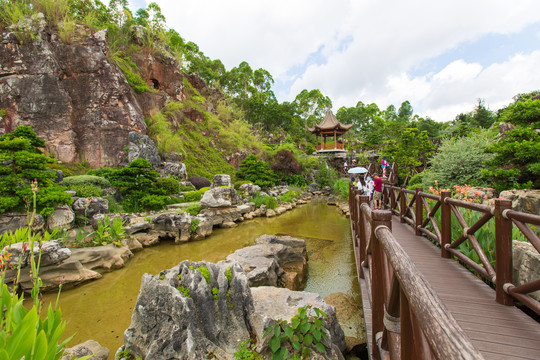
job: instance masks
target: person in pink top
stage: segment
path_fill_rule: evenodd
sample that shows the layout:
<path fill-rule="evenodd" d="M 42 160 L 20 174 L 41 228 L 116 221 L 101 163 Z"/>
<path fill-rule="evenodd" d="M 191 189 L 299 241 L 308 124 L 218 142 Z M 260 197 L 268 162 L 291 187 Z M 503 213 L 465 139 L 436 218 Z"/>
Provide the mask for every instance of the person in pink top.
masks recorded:
<path fill-rule="evenodd" d="M 381 208 L 382 193 L 382 179 L 377 175 L 375 175 L 374 182 L 374 191 L 373 195 L 374 207 L 375 205 L 374 210 L 376 210 Z"/>

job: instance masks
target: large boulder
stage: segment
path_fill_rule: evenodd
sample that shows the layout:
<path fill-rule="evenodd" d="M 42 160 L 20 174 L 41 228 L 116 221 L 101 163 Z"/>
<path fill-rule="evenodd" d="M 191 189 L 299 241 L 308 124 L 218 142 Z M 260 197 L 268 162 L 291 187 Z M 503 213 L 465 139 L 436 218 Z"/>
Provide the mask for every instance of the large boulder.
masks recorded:
<path fill-rule="evenodd" d="M 108 200 L 98 197 L 92 197 L 90 198 L 77 198 L 72 205 L 73 210 L 76 216 L 91 219 L 97 214 L 108 214 Z"/>
<path fill-rule="evenodd" d="M 327 304 L 335 307 L 338 321 L 344 333 L 347 345 L 347 353 L 351 352 L 358 353 L 366 350 L 367 339 L 366 336 L 366 328 L 364 320 L 362 305 L 356 302 L 352 295 L 341 293 L 334 293 L 327 296 L 324 300 Z"/>
<path fill-rule="evenodd" d="M 187 178 L 187 174 L 186 167 L 184 163 L 176 162 L 163 162 L 161 171 L 160 171 L 163 176 L 172 176 L 176 177 L 180 180 L 184 180 Z"/>
<path fill-rule="evenodd" d="M 33 254 L 36 265 L 38 262 L 41 249 L 41 266 L 55 265 L 61 263 L 65 260 L 70 257 L 72 253 L 70 249 L 63 247 L 63 243 L 58 240 L 49 240 L 51 241 L 34 242 Z M 4 257 L 8 254 L 10 254 L 6 263 L 12 267 L 17 267 L 20 262 L 22 268 L 30 267 L 31 258 L 31 254 L 28 243 L 19 242 L 5 247 L 1 253 Z"/>
<path fill-rule="evenodd" d="M 212 183 L 211 188 L 226 187 L 233 187 L 231 180 L 230 175 L 226 174 L 216 174 L 218 175 L 214 175 Z"/>
<path fill-rule="evenodd" d="M 204 187 L 209 187 L 211 186 L 211 182 L 207 179 L 203 177 L 195 176 L 188 178 L 188 181 L 198 190 Z"/>
<path fill-rule="evenodd" d="M 220 226 L 224 223 L 231 222 L 235 222 L 241 219 L 243 215 L 242 211 L 246 208 L 238 207 L 223 207 L 221 208 L 210 208 L 204 209 L 200 211 L 199 215 L 204 217 L 211 221 L 213 226 Z"/>
<path fill-rule="evenodd" d="M 5 213 L 0 215 L 0 235 L 6 232 L 14 232 L 18 229 L 28 227 L 29 220 L 26 213 Z M 44 229 L 45 223 L 44 217 L 40 214 L 36 214 L 33 221 L 32 226 L 33 231 L 40 231 Z"/>
<path fill-rule="evenodd" d="M 328 351 L 325 355 L 312 348 L 310 359 L 344 359 L 342 352 L 346 350 L 344 334 L 337 319 L 335 308 L 325 303 L 318 294 L 306 292 L 292 291 L 288 289 L 264 286 L 250 289 L 252 294 L 255 307 L 255 321 L 252 325 L 255 333 L 259 339 L 260 334 L 264 334 L 264 330 L 270 326 L 274 326 L 278 320 L 291 321 L 292 317 L 298 314 L 298 309 L 309 305 L 317 308 L 325 312 L 327 316 L 323 321 L 324 327 L 328 330 L 327 341 L 323 342 Z M 258 343 L 257 349 L 267 356 L 269 355 L 267 348 L 269 337 Z"/>
<path fill-rule="evenodd" d="M 170 212 L 172 213 L 165 213 L 153 218 L 152 221 L 154 225 L 154 231 L 175 240 L 173 241 L 177 244 L 189 241 L 191 236 L 191 216 L 185 212 L 179 213 Z"/>
<path fill-rule="evenodd" d="M 303 288 L 307 279 L 307 255 L 305 241 L 287 236 L 280 237 L 272 235 L 263 235 L 256 240 L 256 245 L 243 248 L 236 251 L 227 257 L 227 260 L 240 263 L 247 277 L 251 287 L 264 286 L 277 286 L 286 287 L 292 290 L 298 290 Z"/>
<path fill-rule="evenodd" d="M 248 183 L 240 185 L 239 190 L 244 197 L 252 196 L 254 194 L 261 191 L 261 190 L 260 186 L 252 184 L 253 183 Z"/>
<path fill-rule="evenodd" d="M 154 168 L 161 166 L 161 159 L 159 155 L 158 150 L 154 142 L 151 138 L 146 135 L 140 134 L 132 130 L 129 134 L 129 148 L 128 161 L 131 162 L 137 159 L 141 158 L 146 159 L 151 163 Z"/>
<path fill-rule="evenodd" d="M 207 358 L 208 354 L 214 354 L 219 358 L 231 359 L 237 348 L 238 339 L 248 339 L 251 335 L 251 326 L 254 308 L 250 290 L 246 279 L 240 267 L 223 262 L 216 264 L 202 262 L 190 264 L 187 260 L 173 268 L 163 271 L 157 276 L 146 274 L 142 276 L 141 289 L 132 316 L 131 324 L 124 334 L 124 345 L 117 351 L 117 355 L 127 349 L 134 358 L 159 360 L 188 359 L 198 360 Z M 206 280 L 202 273 L 208 274 Z"/>
<path fill-rule="evenodd" d="M 513 283 L 518 286 L 540 279 L 540 255 L 533 246 L 531 243 L 514 240 L 513 243 Z M 540 291 L 535 292 L 528 294 L 539 302 L 540 300 Z"/>
<path fill-rule="evenodd" d="M 201 205 L 211 208 L 227 207 L 234 206 L 238 204 L 238 197 L 236 192 L 234 188 L 228 187 L 217 187 L 209 190 L 204 193 L 200 201 Z"/>
<path fill-rule="evenodd" d="M 508 199 L 512 201 L 512 208 L 517 211 L 525 212 L 537 215 L 540 215 L 540 190 L 532 189 L 530 190 L 510 190 L 504 191 L 500 193 L 500 198 Z"/>
<path fill-rule="evenodd" d="M 53 231 L 56 228 L 61 229 L 65 229 L 69 230 L 73 228 L 75 224 L 75 214 L 69 206 L 65 205 L 61 205 L 56 207 L 53 213 L 47 217 L 47 224 L 49 231 Z"/>
<path fill-rule="evenodd" d="M 72 253 L 69 261 L 76 261 L 81 263 L 87 269 L 103 272 L 123 268 L 133 255 L 133 253 L 126 247 L 118 247 L 112 244 L 103 246 L 80 248 L 71 249 Z"/>

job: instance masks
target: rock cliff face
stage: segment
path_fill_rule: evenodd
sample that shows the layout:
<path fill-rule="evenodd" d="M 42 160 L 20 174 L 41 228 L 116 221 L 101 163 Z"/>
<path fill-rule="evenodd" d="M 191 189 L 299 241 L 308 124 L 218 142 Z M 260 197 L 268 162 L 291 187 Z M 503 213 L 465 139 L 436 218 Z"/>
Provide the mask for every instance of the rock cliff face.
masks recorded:
<path fill-rule="evenodd" d="M 106 56 L 108 49 L 105 42 L 105 31 L 83 36 L 69 44 L 64 43 L 59 36 L 49 30 L 43 20 L 38 26 L 35 40 L 22 44 L 11 32 L 3 32 L 0 47 L 0 106 L 7 114 L 0 120 L 0 133 L 12 132 L 19 125 L 27 125 L 33 127 L 37 134 L 47 142 L 47 151 L 56 155 L 58 159 L 67 162 L 86 160 L 91 166 L 114 165 L 127 159 L 125 147 L 128 143 L 128 135 L 130 131 L 145 132 L 146 128 L 140 107 L 131 88 L 120 70 L 109 62 Z M 84 29 L 80 28 L 80 33 L 84 33 Z"/>
<path fill-rule="evenodd" d="M 80 25 L 76 30 L 77 36 L 68 43 L 64 42 L 57 33 L 50 29 L 44 19 L 34 19 L 33 24 L 34 39 L 27 39 L 21 43 L 14 30 L 8 28 L 0 33 L 0 122 L 0 135 L 11 132 L 19 125 L 31 126 L 39 137 L 45 139 L 48 153 L 65 162 L 86 161 L 93 167 L 120 165 L 127 162 L 131 146 L 129 137 L 130 131 L 147 136 L 144 118 L 157 113 L 169 99 L 181 101 L 186 97 L 185 77 L 198 92 L 216 101 L 221 97 L 219 92 L 209 89 L 202 80 L 194 76 L 188 76 L 179 71 L 176 61 L 165 48 L 138 54 L 132 59 L 141 70 L 141 75 L 156 92 L 134 93 L 119 67 L 108 59 L 109 49 L 106 43 L 106 30 L 94 33 Z M 187 111 L 178 115 L 178 122 L 187 117 L 196 122 L 200 114 Z M 134 30 L 134 42 L 138 36 Z"/>

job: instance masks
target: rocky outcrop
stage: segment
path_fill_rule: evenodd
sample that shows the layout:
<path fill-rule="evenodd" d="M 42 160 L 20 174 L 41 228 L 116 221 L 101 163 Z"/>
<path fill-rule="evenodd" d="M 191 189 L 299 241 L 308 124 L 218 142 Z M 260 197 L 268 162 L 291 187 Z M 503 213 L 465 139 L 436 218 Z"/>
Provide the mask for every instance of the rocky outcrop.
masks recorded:
<path fill-rule="evenodd" d="M 160 235 L 169 237 L 173 239 L 175 243 L 179 244 L 180 243 L 189 241 L 191 234 L 191 218 L 189 214 L 183 212 L 181 213 L 165 213 L 153 218 L 152 221 L 154 225 L 154 230 L 160 233 Z"/>
<path fill-rule="evenodd" d="M 231 181 L 230 175 L 226 174 L 216 174 L 218 175 L 214 175 L 212 183 L 211 188 L 228 187 L 233 187 L 233 185 Z"/>
<path fill-rule="evenodd" d="M 80 198 L 76 199 L 72 205 L 73 210 L 76 216 L 91 219 L 98 214 L 108 214 L 108 200 L 98 197 L 92 197 L 90 198 Z"/>
<path fill-rule="evenodd" d="M 531 243 L 514 240 L 513 243 L 513 283 L 517 286 L 540 279 L 540 255 L 533 246 Z M 535 292 L 528 294 L 539 302 L 540 300 L 540 291 Z"/>
<path fill-rule="evenodd" d="M 540 190 L 508 190 L 500 193 L 500 197 L 507 199 L 512 201 L 512 209 L 516 211 L 520 211 L 529 213 L 537 215 L 540 215 Z"/>
<path fill-rule="evenodd" d="M 129 350 L 132 356 L 155 360 L 166 359 L 205 359 L 209 353 L 217 354 L 219 358 L 231 358 L 237 348 L 237 339 L 248 339 L 252 333 L 253 302 L 247 281 L 240 267 L 224 263 L 213 264 L 204 262 L 191 264 L 185 261 L 173 268 L 162 272 L 157 276 L 143 275 L 140 292 L 133 312 L 131 324 L 124 334 L 124 345 L 117 351 Z M 206 270 L 207 276 L 206 280 L 203 274 Z"/>
<path fill-rule="evenodd" d="M 54 153 L 57 159 L 65 162 L 86 161 L 93 167 L 116 165 L 126 161 L 127 157 L 128 134 L 132 131 L 144 133 L 146 129 L 141 109 L 130 86 L 121 70 L 107 59 L 108 49 L 105 42 L 105 30 L 92 34 L 89 29 L 79 26 L 76 30 L 76 35 L 70 43 L 65 42 L 48 28 L 44 20 L 37 20 L 32 31 L 35 37 L 21 43 L 17 38 L 17 30 L 1 33 L 0 54 L 0 108 L 6 110 L 6 116 L 0 120 L 0 134 L 10 132 L 22 124 L 31 126 L 39 137 L 45 140 L 48 153 Z"/>
<path fill-rule="evenodd" d="M 211 208 L 230 207 L 238 204 L 238 197 L 236 192 L 234 188 L 230 187 L 216 187 L 212 188 L 204 193 L 200 201 L 201 205 Z"/>
<path fill-rule="evenodd" d="M 18 229 L 28 227 L 29 220 L 26 213 L 3 213 L 0 217 L 0 234 L 3 234 L 5 232 L 14 232 Z M 40 231 L 44 229 L 45 225 L 45 220 L 42 215 L 36 214 L 33 221 L 32 228 L 35 231 Z"/>
<path fill-rule="evenodd" d="M 55 228 L 68 230 L 72 229 L 75 225 L 75 214 L 71 207 L 66 205 L 60 205 L 55 208 L 53 213 L 47 217 L 47 226 L 49 231 L 53 231 Z"/>
<path fill-rule="evenodd" d="M 239 188 L 239 190 L 244 197 L 246 197 L 254 195 L 256 193 L 261 191 L 261 190 L 260 186 L 252 184 L 253 183 L 245 183 L 247 184 L 242 184 Z"/>
<path fill-rule="evenodd" d="M 65 349 L 64 353 L 61 360 L 65 360 L 78 359 L 84 356 L 90 356 L 91 354 L 91 359 L 96 360 L 107 360 L 109 356 L 109 349 L 102 346 L 97 342 L 93 340 L 89 340 L 83 343 L 82 343 L 70 348 Z"/>
<path fill-rule="evenodd" d="M 288 236 L 264 235 L 256 239 L 256 245 L 243 248 L 236 251 L 227 257 L 227 261 L 237 262 L 242 265 L 243 270 L 247 277 L 250 287 L 265 286 L 277 286 L 284 287 L 294 290 L 301 290 L 305 285 L 308 270 L 306 246 L 305 241 Z"/>
<path fill-rule="evenodd" d="M 154 168 L 160 167 L 162 163 L 157 148 L 153 140 L 146 135 L 140 134 L 132 130 L 129 134 L 129 146 L 128 161 L 131 162 L 137 159 L 142 158 L 147 160 L 151 163 Z"/>
<path fill-rule="evenodd" d="M 124 345 L 115 353 L 122 359 L 122 353 L 126 350 L 135 358 L 139 357 L 156 360 L 190 359 L 197 360 L 210 357 L 220 359 L 232 359 L 233 354 L 238 350 L 238 342 L 251 338 L 257 338 L 258 348 L 267 359 L 269 337 L 264 339 L 264 331 L 266 327 L 275 325 L 278 319 L 289 320 L 298 313 L 298 308 L 309 304 L 326 312 L 327 318 L 322 321 L 328 332 L 327 341 L 323 342 L 328 350 L 326 354 L 320 354 L 313 350 L 310 359 L 343 359 L 341 352 L 345 347 L 343 332 L 339 326 L 334 308 L 326 304 L 317 294 L 298 292 L 270 287 L 250 289 L 246 278 L 240 266 L 225 262 L 214 264 L 205 262 L 191 263 L 185 261 L 171 269 L 163 271 L 157 276 L 143 275 L 140 292 L 133 312 L 131 324 L 124 334 Z"/>
<path fill-rule="evenodd" d="M 162 168 L 159 172 L 165 177 L 170 176 L 174 176 L 180 180 L 184 180 L 187 178 L 187 174 L 186 167 L 184 163 L 176 162 L 163 162 L 162 164 Z"/>

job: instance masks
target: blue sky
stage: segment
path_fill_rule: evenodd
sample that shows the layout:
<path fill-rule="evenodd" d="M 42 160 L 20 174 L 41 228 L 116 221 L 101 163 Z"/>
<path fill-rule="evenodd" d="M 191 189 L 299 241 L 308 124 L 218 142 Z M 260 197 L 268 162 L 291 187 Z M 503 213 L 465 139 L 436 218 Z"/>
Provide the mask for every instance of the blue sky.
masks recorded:
<path fill-rule="evenodd" d="M 275 0 L 271 2 L 259 0 L 156 0 L 171 27 L 178 31 L 184 39 L 195 42 L 208 57 L 220 59 L 229 69 L 246 60 L 253 69 L 264 68 L 272 74 L 275 80 L 274 91 L 280 101 L 291 101 L 303 89 L 318 89 L 332 99 L 334 112 L 342 106 L 353 106 L 359 101 L 366 103 L 376 102 L 382 109 L 393 103 L 397 108 L 405 99 L 410 101 L 416 113 L 440 121 L 452 120 L 458 113 L 472 111 L 478 99 L 483 99 L 490 109 L 496 110 L 510 103 L 516 93 L 540 90 L 540 0 L 455 0 L 451 2 L 415 0 Z M 138 0 L 129 2 L 134 10 L 150 2 Z"/>

